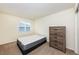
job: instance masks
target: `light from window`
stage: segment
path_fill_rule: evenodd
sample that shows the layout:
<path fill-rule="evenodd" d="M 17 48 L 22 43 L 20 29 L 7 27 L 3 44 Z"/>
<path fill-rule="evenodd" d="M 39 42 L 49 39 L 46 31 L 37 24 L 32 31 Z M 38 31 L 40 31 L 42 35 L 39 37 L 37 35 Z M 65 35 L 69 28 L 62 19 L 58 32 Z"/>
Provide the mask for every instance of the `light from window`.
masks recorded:
<path fill-rule="evenodd" d="M 30 28 L 31 24 L 23 21 L 21 21 L 19 25 L 19 31 L 22 32 L 26 32 L 30 31 Z"/>

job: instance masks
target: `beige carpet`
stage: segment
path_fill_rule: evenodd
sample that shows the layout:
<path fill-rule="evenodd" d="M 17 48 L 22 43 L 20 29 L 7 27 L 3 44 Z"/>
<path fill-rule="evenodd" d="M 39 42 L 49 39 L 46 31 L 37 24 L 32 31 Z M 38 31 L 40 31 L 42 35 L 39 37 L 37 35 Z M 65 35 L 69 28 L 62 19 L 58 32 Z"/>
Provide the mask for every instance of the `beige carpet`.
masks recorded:
<path fill-rule="evenodd" d="M 75 53 L 73 51 L 67 50 L 66 53 L 64 53 L 58 50 L 51 47 L 50 48 L 48 43 L 46 43 L 36 49 L 29 53 L 28 55 L 75 55 Z M 0 55 L 22 55 L 21 52 L 18 47 L 16 43 L 17 42 L 11 42 L 13 43 L 3 44 L 5 45 L 0 45 Z"/>

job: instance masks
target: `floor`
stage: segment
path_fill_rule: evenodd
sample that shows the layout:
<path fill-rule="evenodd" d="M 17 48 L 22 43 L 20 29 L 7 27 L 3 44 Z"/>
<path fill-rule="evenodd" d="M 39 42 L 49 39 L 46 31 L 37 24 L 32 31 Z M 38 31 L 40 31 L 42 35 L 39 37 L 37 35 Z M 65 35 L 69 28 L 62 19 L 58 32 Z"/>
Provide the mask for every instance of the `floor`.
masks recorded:
<path fill-rule="evenodd" d="M 69 50 L 66 51 L 66 53 L 64 53 L 58 50 L 51 47 L 50 48 L 48 43 L 46 43 L 42 45 L 28 54 L 29 55 L 76 55 L 73 51 Z M 3 44 L 5 45 L 0 45 L 0 55 L 22 55 L 21 52 L 18 47 L 16 43 L 17 42 L 11 42 L 13 43 Z"/>

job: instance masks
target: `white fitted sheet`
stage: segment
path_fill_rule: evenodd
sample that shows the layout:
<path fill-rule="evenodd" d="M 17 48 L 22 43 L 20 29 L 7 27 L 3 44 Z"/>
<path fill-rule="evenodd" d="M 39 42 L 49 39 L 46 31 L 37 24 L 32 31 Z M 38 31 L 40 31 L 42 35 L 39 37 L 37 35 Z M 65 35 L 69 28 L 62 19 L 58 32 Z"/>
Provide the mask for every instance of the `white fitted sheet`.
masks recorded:
<path fill-rule="evenodd" d="M 26 45 L 34 42 L 39 40 L 43 38 L 45 38 L 45 36 L 43 35 L 31 35 L 29 36 L 19 37 L 18 40 L 19 41 L 24 45 Z"/>

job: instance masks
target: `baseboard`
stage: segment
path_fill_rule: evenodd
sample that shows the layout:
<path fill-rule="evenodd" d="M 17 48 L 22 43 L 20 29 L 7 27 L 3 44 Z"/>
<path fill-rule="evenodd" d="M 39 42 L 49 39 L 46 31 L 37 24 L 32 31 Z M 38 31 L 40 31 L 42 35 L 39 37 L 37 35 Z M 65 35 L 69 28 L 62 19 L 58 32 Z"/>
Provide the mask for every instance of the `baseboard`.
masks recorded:
<path fill-rule="evenodd" d="M 11 44 L 12 43 L 17 41 L 15 40 L 16 41 L 11 41 L 6 43 L 0 44 L 0 46 L 3 45 Z"/>
<path fill-rule="evenodd" d="M 67 48 L 66 49 L 66 50 L 74 52 L 74 50 Z"/>
<path fill-rule="evenodd" d="M 75 51 L 71 49 L 67 48 L 66 47 L 66 51 L 72 52 L 76 54 L 77 55 L 79 54 L 75 53 Z"/>
<path fill-rule="evenodd" d="M 78 55 L 79 55 L 79 51 L 75 50 L 77 51 L 73 51 Z"/>

